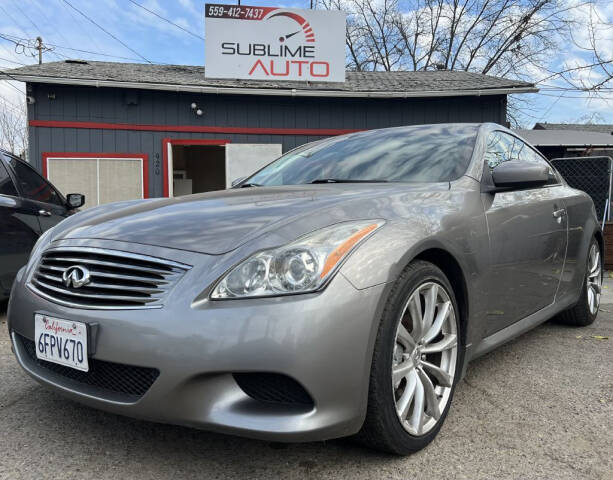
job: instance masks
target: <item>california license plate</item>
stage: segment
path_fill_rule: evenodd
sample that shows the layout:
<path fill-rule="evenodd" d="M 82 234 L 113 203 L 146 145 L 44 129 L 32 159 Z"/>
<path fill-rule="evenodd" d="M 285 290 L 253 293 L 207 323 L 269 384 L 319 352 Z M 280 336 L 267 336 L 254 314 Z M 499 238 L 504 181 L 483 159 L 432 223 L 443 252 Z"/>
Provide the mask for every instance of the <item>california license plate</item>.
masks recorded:
<path fill-rule="evenodd" d="M 41 314 L 35 314 L 35 334 L 36 352 L 37 358 L 43 360 L 59 364 L 83 371 L 88 371 L 87 340 L 87 329 L 86 324 L 79 322 L 51 317 Z"/>

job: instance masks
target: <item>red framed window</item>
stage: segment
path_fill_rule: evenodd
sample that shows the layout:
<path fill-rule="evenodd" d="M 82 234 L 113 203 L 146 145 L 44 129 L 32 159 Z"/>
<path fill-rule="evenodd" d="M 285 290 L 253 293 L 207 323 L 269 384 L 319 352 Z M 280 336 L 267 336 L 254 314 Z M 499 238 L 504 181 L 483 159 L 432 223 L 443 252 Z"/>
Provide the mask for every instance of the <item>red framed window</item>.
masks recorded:
<path fill-rule="evenodd" d="M 145 198 L 149 198 L 149 183 L 148 154 L 120 153 L 44 152 L 42 160 L 43 175 L 47 178 L 63 193 L 83 193 L 86 197 L 85 208 L 118 201 Z"/>

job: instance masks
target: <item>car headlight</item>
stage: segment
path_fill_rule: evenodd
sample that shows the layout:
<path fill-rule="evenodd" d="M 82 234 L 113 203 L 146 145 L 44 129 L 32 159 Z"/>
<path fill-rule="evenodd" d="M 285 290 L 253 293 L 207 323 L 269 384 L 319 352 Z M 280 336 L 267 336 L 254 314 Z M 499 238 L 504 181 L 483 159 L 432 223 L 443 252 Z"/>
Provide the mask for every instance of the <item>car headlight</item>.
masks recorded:
<path fill-rule="evenodd" d="M 224 275 L 214 288 L 210 296 L 214 300 L 283 295 L 316 291 L 328 281 L 342 262 L 359 243 L 371 235 L 385 223 L 381 220 L 362 221 L 341 223 L 308 234 L 284 246 L 259 252 L 249 257 Z"/>

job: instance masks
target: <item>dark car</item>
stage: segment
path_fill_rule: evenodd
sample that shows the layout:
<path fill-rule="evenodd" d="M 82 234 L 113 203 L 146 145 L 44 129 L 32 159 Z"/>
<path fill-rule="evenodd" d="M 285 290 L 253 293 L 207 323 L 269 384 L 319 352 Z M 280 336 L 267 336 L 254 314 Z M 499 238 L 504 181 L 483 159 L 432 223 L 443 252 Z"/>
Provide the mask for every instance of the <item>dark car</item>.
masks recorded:
<path fill-rule="evenodd" d="M 69 194 L 66 198 L 49 182 L 40 175 L 27 163 L 0 149 L 0 300 L 8 296 L 16 273 L 27 261 L 32 248 L 42 233 L 52 227 L 71 214 L 84 203 L 84 196 L 80 194 Z"/>

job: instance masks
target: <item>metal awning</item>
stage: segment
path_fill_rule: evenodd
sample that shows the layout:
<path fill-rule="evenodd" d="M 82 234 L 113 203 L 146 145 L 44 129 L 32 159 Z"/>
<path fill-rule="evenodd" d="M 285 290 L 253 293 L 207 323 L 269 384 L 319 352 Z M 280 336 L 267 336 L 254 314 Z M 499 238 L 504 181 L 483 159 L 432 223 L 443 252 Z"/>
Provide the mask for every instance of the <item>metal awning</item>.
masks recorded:
<path fill-rule="evenodd" d="M 611 147 L 613 150 L 613 135 L 597 132 L 592 132 L 573 130 L 515 130 L 516 133 L 533 145 L 539 147 Z"/>

